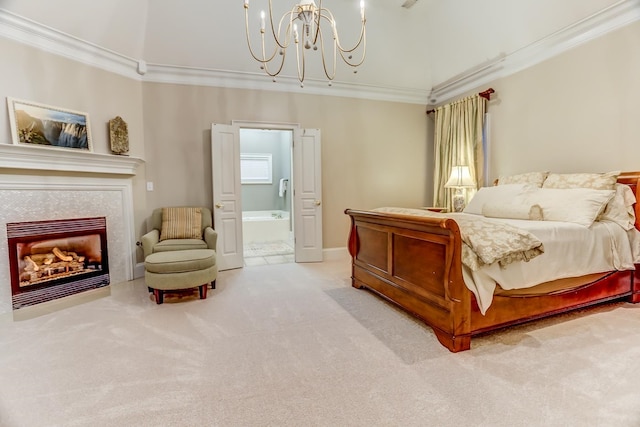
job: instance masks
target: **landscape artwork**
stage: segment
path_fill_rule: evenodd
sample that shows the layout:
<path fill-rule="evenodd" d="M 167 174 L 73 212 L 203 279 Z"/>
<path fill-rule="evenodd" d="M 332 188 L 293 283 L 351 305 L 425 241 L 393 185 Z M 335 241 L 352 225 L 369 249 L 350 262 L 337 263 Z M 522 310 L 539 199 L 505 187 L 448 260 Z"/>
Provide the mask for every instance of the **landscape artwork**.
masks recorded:
<path fill-rule="evenodd" d="M 92 147 L 88 114 L 57 107 L 50 106 L 33 102 L 7 98 L 13 144 L 92 151 Z"/>

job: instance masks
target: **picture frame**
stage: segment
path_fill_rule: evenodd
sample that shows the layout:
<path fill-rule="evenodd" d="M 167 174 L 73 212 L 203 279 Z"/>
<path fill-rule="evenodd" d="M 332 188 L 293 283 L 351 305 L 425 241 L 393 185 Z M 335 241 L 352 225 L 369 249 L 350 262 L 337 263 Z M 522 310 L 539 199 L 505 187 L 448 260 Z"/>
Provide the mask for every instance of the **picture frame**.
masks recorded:
<path fill-rule="evenodd" d="M 89 152 L 93 152 L 89 115 L 86 113 L 39 103 L 7 97 L 9 117 L 13 144 L 17 145 L 41 147 L 56 149 L 69 149 Z"/>

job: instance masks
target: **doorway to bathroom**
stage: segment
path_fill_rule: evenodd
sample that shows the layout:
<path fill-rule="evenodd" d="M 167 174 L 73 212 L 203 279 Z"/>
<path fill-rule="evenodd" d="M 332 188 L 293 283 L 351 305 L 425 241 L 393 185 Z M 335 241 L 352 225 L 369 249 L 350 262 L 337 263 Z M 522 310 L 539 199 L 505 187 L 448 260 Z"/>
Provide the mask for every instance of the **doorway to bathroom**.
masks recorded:
<path fill-rule="evenodd" d="M 294 223 L 292 190 L 293 186 L 292 168 L 293 132 L 290 130 L 239 128 L 243 245 L 244 265 L 261 265 L 294 262 Z"/>
<path fill-rule="evenodd" d="M 282 212 L 273 212 L 269 209 L 269 220 L 275 219 L 288 224 L 293 236 L 295 262 L 321 262 L 323 258 L 322 219 L 321 129 L 303 128 L 296 124 L 279 123 L 280 124 L 239 121 L 232 121 L 232 125 L 212 123 L 211 142 L 214 219 L 214 227 L 218 233 L 217 246 L 217 262 L 219 271 L 244 267 L 244 236 L 243 211 L 252 211 L 256 207 L 243 209 L 244 198 L 242 192 L 240 130 L 257 130 L 284 131 L 289 141 L 289 161 L 285 161 L 289 166 L 289 182 L 282 169 L 275 168 L 283 175 L 273 176 L 274 158 L 273 153 L 245 152 L 245 163 L 249 166 L 245 173 L 245 180 L 263 181 L 264 186 L 272 185 L 272 191 L 277 193 L 276 202 L 280 202 Z M 285 218 L 284 210 L 289 209 L 289 219 Z M 271 184 L 268 184 L 269 176 L 269 168 L 271 168 Z M 259 215 L 264 219 L 264 211 Z M 279 195 L 282 190 L 283 196 Z"/>

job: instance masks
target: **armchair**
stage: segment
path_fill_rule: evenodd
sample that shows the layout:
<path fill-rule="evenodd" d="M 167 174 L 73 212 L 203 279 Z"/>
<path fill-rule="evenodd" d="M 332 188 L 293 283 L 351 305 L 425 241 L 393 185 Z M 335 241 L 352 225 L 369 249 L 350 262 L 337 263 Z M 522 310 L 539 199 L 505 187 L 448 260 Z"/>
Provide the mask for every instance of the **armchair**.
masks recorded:
<path fill-rule="evenodd" d="M 141 241 L 145 259 L 152 253 L 196 249 L 209 249 L 216 250 L 217 238 L 217 233 L 212 227 L 212 215 L 209 209 L 202 207 L 190 208 L 158 208 L 154 210 L 147 224 L 148 232 L 142 236 Z M 198 216 L 200 220 L 198 225 Z"/>

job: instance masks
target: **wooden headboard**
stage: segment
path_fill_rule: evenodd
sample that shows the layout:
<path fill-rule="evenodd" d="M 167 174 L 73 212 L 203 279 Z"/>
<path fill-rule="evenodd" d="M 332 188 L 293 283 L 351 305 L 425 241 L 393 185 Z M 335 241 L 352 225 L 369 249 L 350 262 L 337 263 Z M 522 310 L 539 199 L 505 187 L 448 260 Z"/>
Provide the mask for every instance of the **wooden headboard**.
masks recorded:
<path fill-rule="evenodd" d="M 617 182 L 619 183 L 628 185 L 632 190 L 636 197 L 636 201 L 638 200 L 640 196 L 638 192 L 640 191 L 640 171 L 636 171 L 632 172 L 622 172 L 619 176 Z M 636 229 L 640 230 L 640 203 L 636 202 L 634 207 L 636 219 L 635 225 Z"/>

